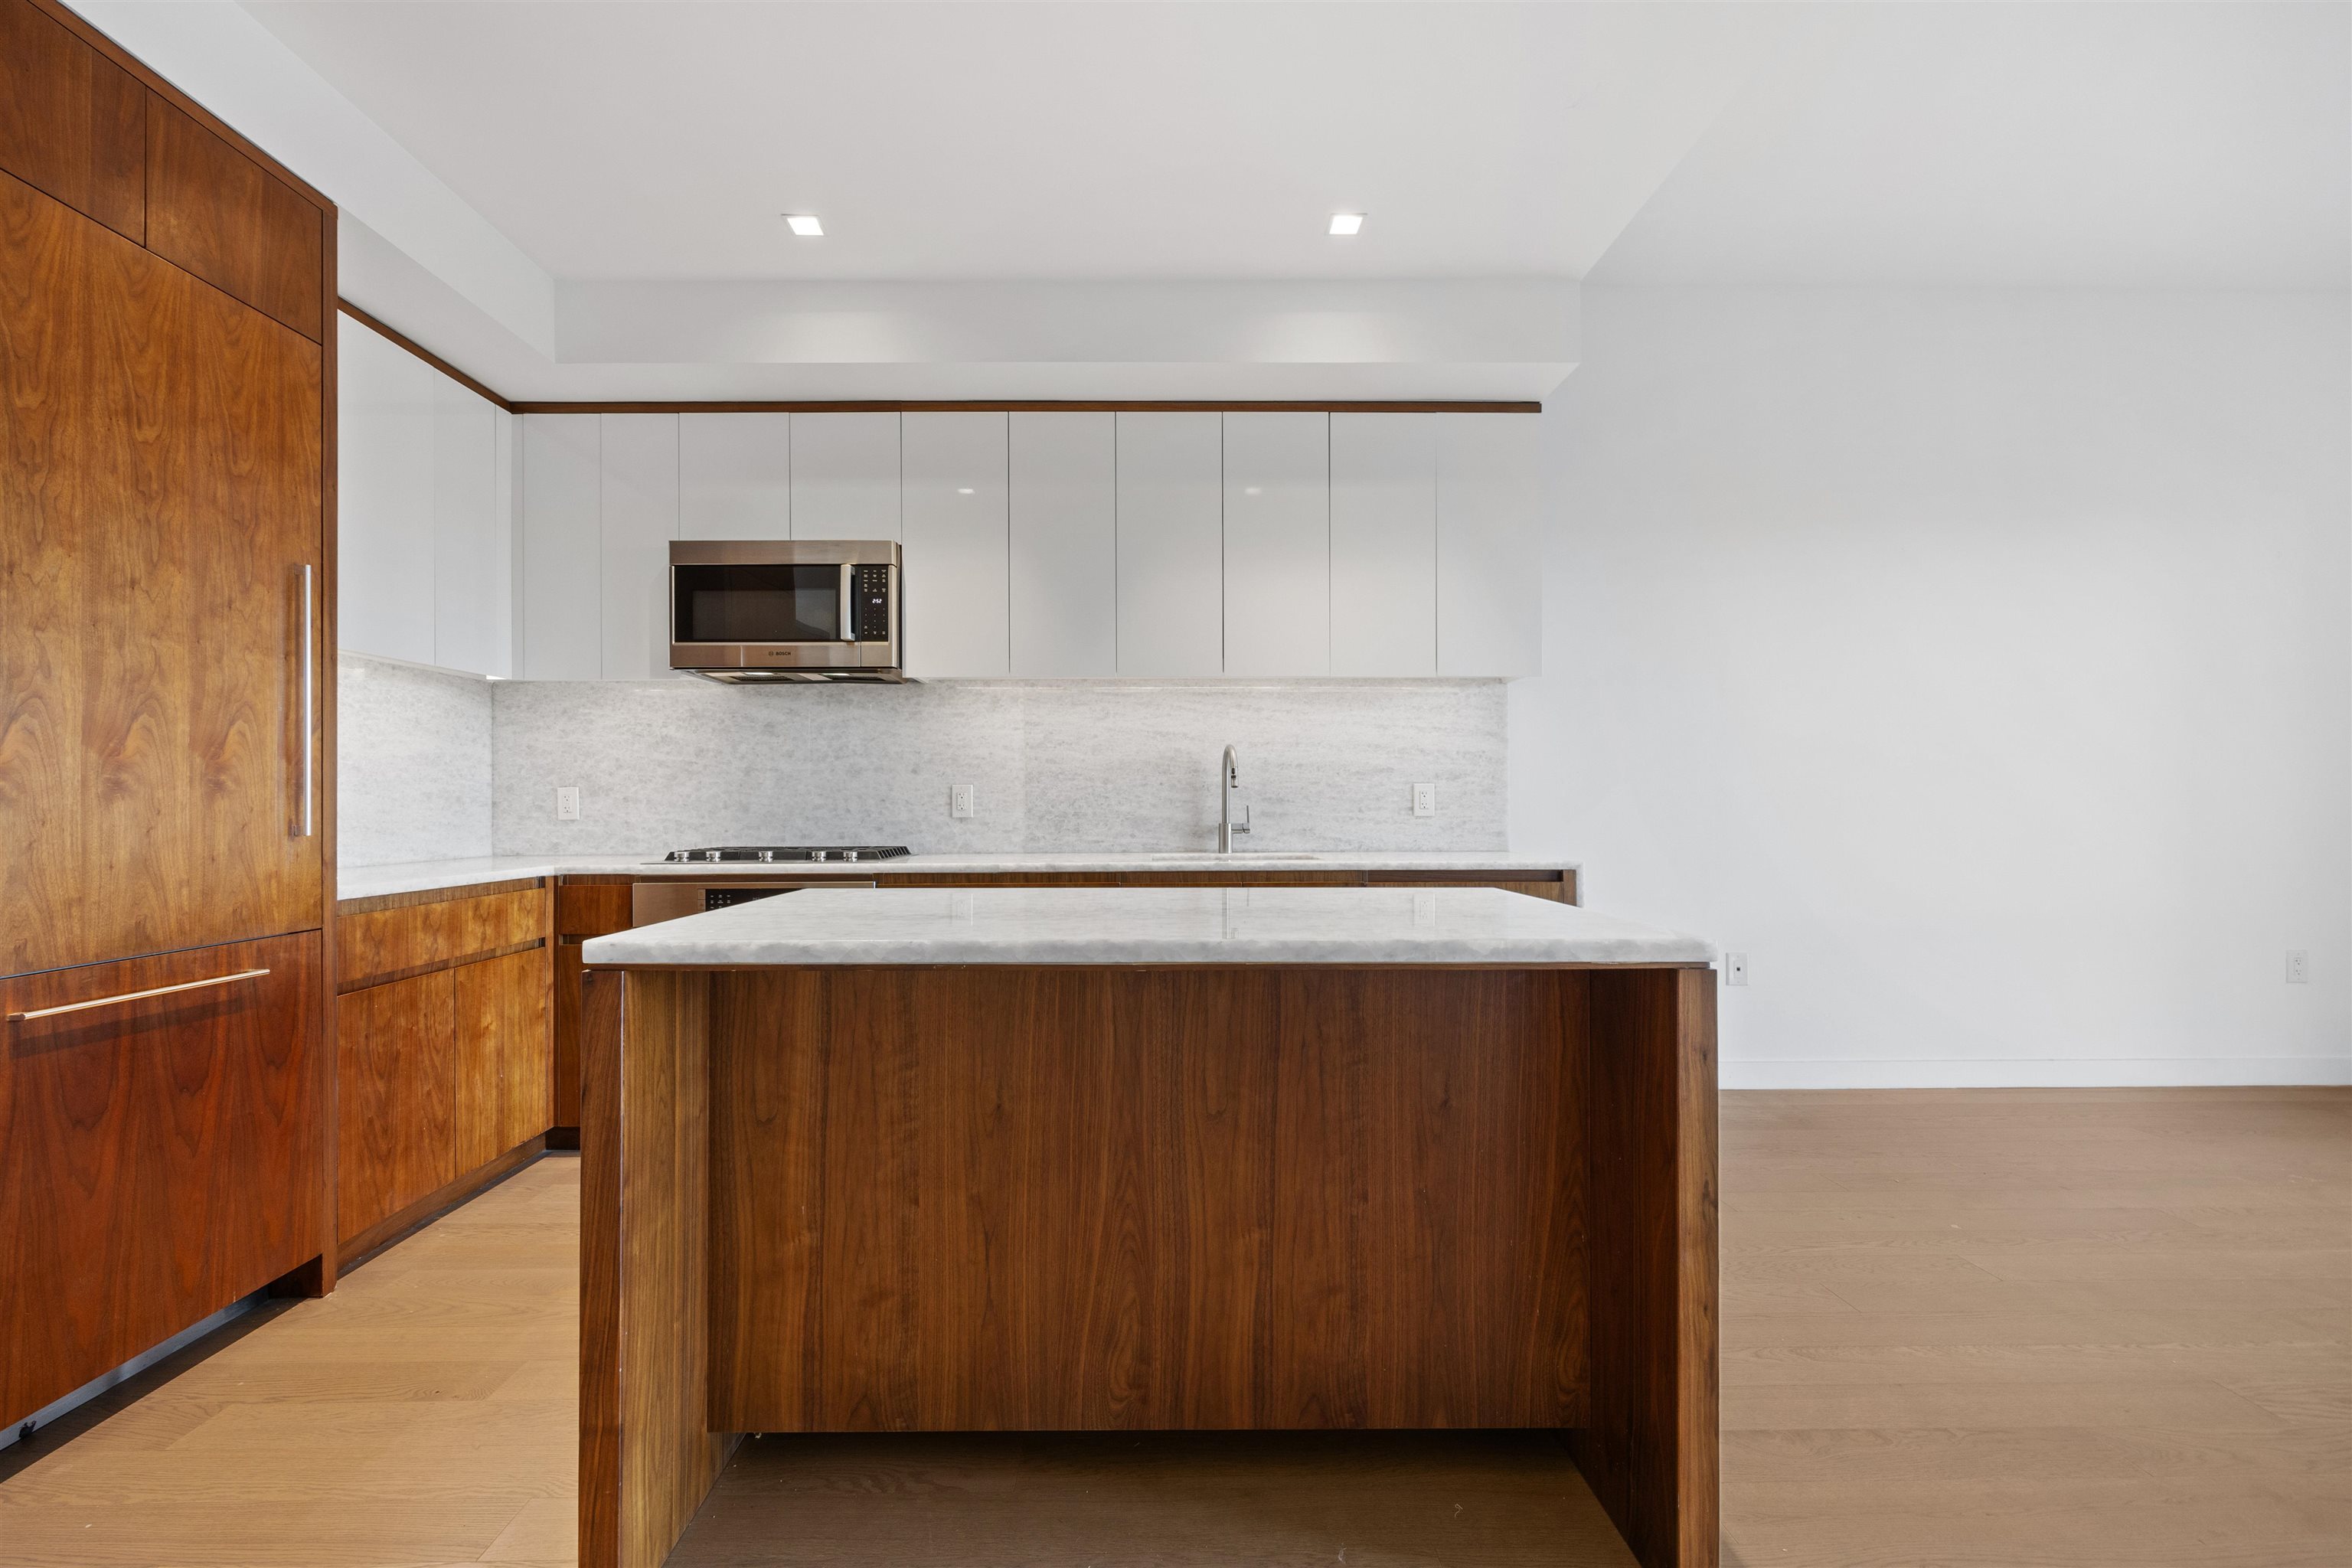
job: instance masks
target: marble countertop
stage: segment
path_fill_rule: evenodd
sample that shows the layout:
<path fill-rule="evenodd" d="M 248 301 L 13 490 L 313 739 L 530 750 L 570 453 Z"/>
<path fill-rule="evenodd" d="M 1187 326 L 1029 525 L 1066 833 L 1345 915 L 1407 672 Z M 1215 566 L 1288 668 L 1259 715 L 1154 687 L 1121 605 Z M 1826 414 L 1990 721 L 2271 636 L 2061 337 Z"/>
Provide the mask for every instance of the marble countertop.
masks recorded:
<path fill-rule="evenodd" d="M 1706 941 L 1492 888 L 1318 888 L 841 889 L 802 891 L 593 939 L 582 950 L 588 964 L 732 967 L 755 965 L 1260 963 L 1314 964 L 1700 964 L 1712 963 L 1717 950 Z"/>
<path fill-rule="evenodd" d="M 1559 858 L 1492 852 L 1363 852 L 1295 854 L 1244 852 L 1222 856 L 1210 852 L 920 854 L 885 862 L 854 865 L 674 864 L 662 861 L 659 850 L 641 854 L 568 857 L 486 856 L 338 868 L 337 898 L 349 900 L 551 875 L 675 876 L 812 874 L 854 877 L 877 872 L 979 873 L 1177 871 L 1219 869 L 1287 870 L 1452 870 L 1489 873 L 1578 869 L 1578 863 Z"/>

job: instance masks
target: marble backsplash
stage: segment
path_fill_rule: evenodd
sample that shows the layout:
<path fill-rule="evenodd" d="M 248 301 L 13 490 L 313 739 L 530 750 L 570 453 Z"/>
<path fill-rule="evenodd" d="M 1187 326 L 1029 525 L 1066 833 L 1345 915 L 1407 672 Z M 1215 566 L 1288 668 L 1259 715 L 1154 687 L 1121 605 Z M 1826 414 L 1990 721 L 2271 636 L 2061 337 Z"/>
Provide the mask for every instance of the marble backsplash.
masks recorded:
<path fill-rule="evenodd" d="M 506 682 L 490 687 L 495 851 L 517 854 L 610 853 L 729 843 L 904 843 L 919 852 L 1187 850 L 1214 846 L 1217 758 L 1233 742 L 1255 831 L 1236 847 L 1257 850 L 1502 850 L 1506 848 L 1506 685 L 1498 681 L 1167 683 L 963 683 L 731 688 L 691 679 L 624 683 Z M 581 820 L 556 821 L 553 792 L 565 784 L 582 789 Z M 1437 785 L 1437 816 L 1412 817 L 1410 787 L 1418 781 Z M 950 785 L 973 784 L 978 814 L 965 821 L 950 816 Z"/>
<path fill-rule="evenodd" d="M 340 864 L 356 866 L 492 853 L 492 682 L 344 651 L 338 661 L 337 750 L 337 847 Z"/>

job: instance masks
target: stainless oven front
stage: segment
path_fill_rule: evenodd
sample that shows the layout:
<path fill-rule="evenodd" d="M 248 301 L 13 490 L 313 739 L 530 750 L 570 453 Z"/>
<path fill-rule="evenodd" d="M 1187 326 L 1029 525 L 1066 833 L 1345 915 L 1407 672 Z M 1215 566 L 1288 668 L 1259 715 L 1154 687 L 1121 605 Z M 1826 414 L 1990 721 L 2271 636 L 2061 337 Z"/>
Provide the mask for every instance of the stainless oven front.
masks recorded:
<path fill-rule="evenodd" d="M 670 544 L 671 668 L 726 681 L 902 680 L 904 676 L 900 595 L 901 547 L 894 541 L 679 541 Z"/>

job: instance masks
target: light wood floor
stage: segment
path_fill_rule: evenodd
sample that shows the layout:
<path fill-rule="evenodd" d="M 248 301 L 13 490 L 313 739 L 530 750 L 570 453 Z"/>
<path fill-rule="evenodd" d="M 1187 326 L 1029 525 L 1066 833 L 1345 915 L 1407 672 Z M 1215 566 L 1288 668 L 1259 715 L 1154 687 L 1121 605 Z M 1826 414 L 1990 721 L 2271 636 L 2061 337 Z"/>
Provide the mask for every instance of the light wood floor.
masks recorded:
<path fill-rule="evenodd" d="M 1723 1109 L 1725 1563 L 1798 1565 L 2323 1565 L 2352 1563 L 2352 1093 L 2335 1089 L 1726 1095 Z M 577 1163 L 550 1158 L 362 1268 L 330 1300 L 295 1304 L 206 1354 L 186 1354 L 120 1408 L 0 1455 L 0 1561 L 9 1564 L 570 1564 L 572 1555 Z M 1340 1562 L 1381 1565 L 1615 1563 L 1579 1484 L 1539 1444 L 1478 1436 L 1206 1446 L 1195 1438 L 973 1445 L 963 1439 L 760 1443 L 686 1544 L 702 1563 Z"/>

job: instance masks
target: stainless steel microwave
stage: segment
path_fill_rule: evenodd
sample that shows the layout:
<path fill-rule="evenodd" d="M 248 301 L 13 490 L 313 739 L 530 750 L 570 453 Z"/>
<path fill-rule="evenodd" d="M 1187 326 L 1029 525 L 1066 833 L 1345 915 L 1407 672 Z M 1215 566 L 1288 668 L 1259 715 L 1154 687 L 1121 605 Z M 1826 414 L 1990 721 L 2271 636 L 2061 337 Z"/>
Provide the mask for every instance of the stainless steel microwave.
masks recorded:
<path fill-rule="evenodd" d="M 671 668 L 729 682 L 903 681 L 900 545 L 892 541 L 674 542 L 670 545 Z"/>

